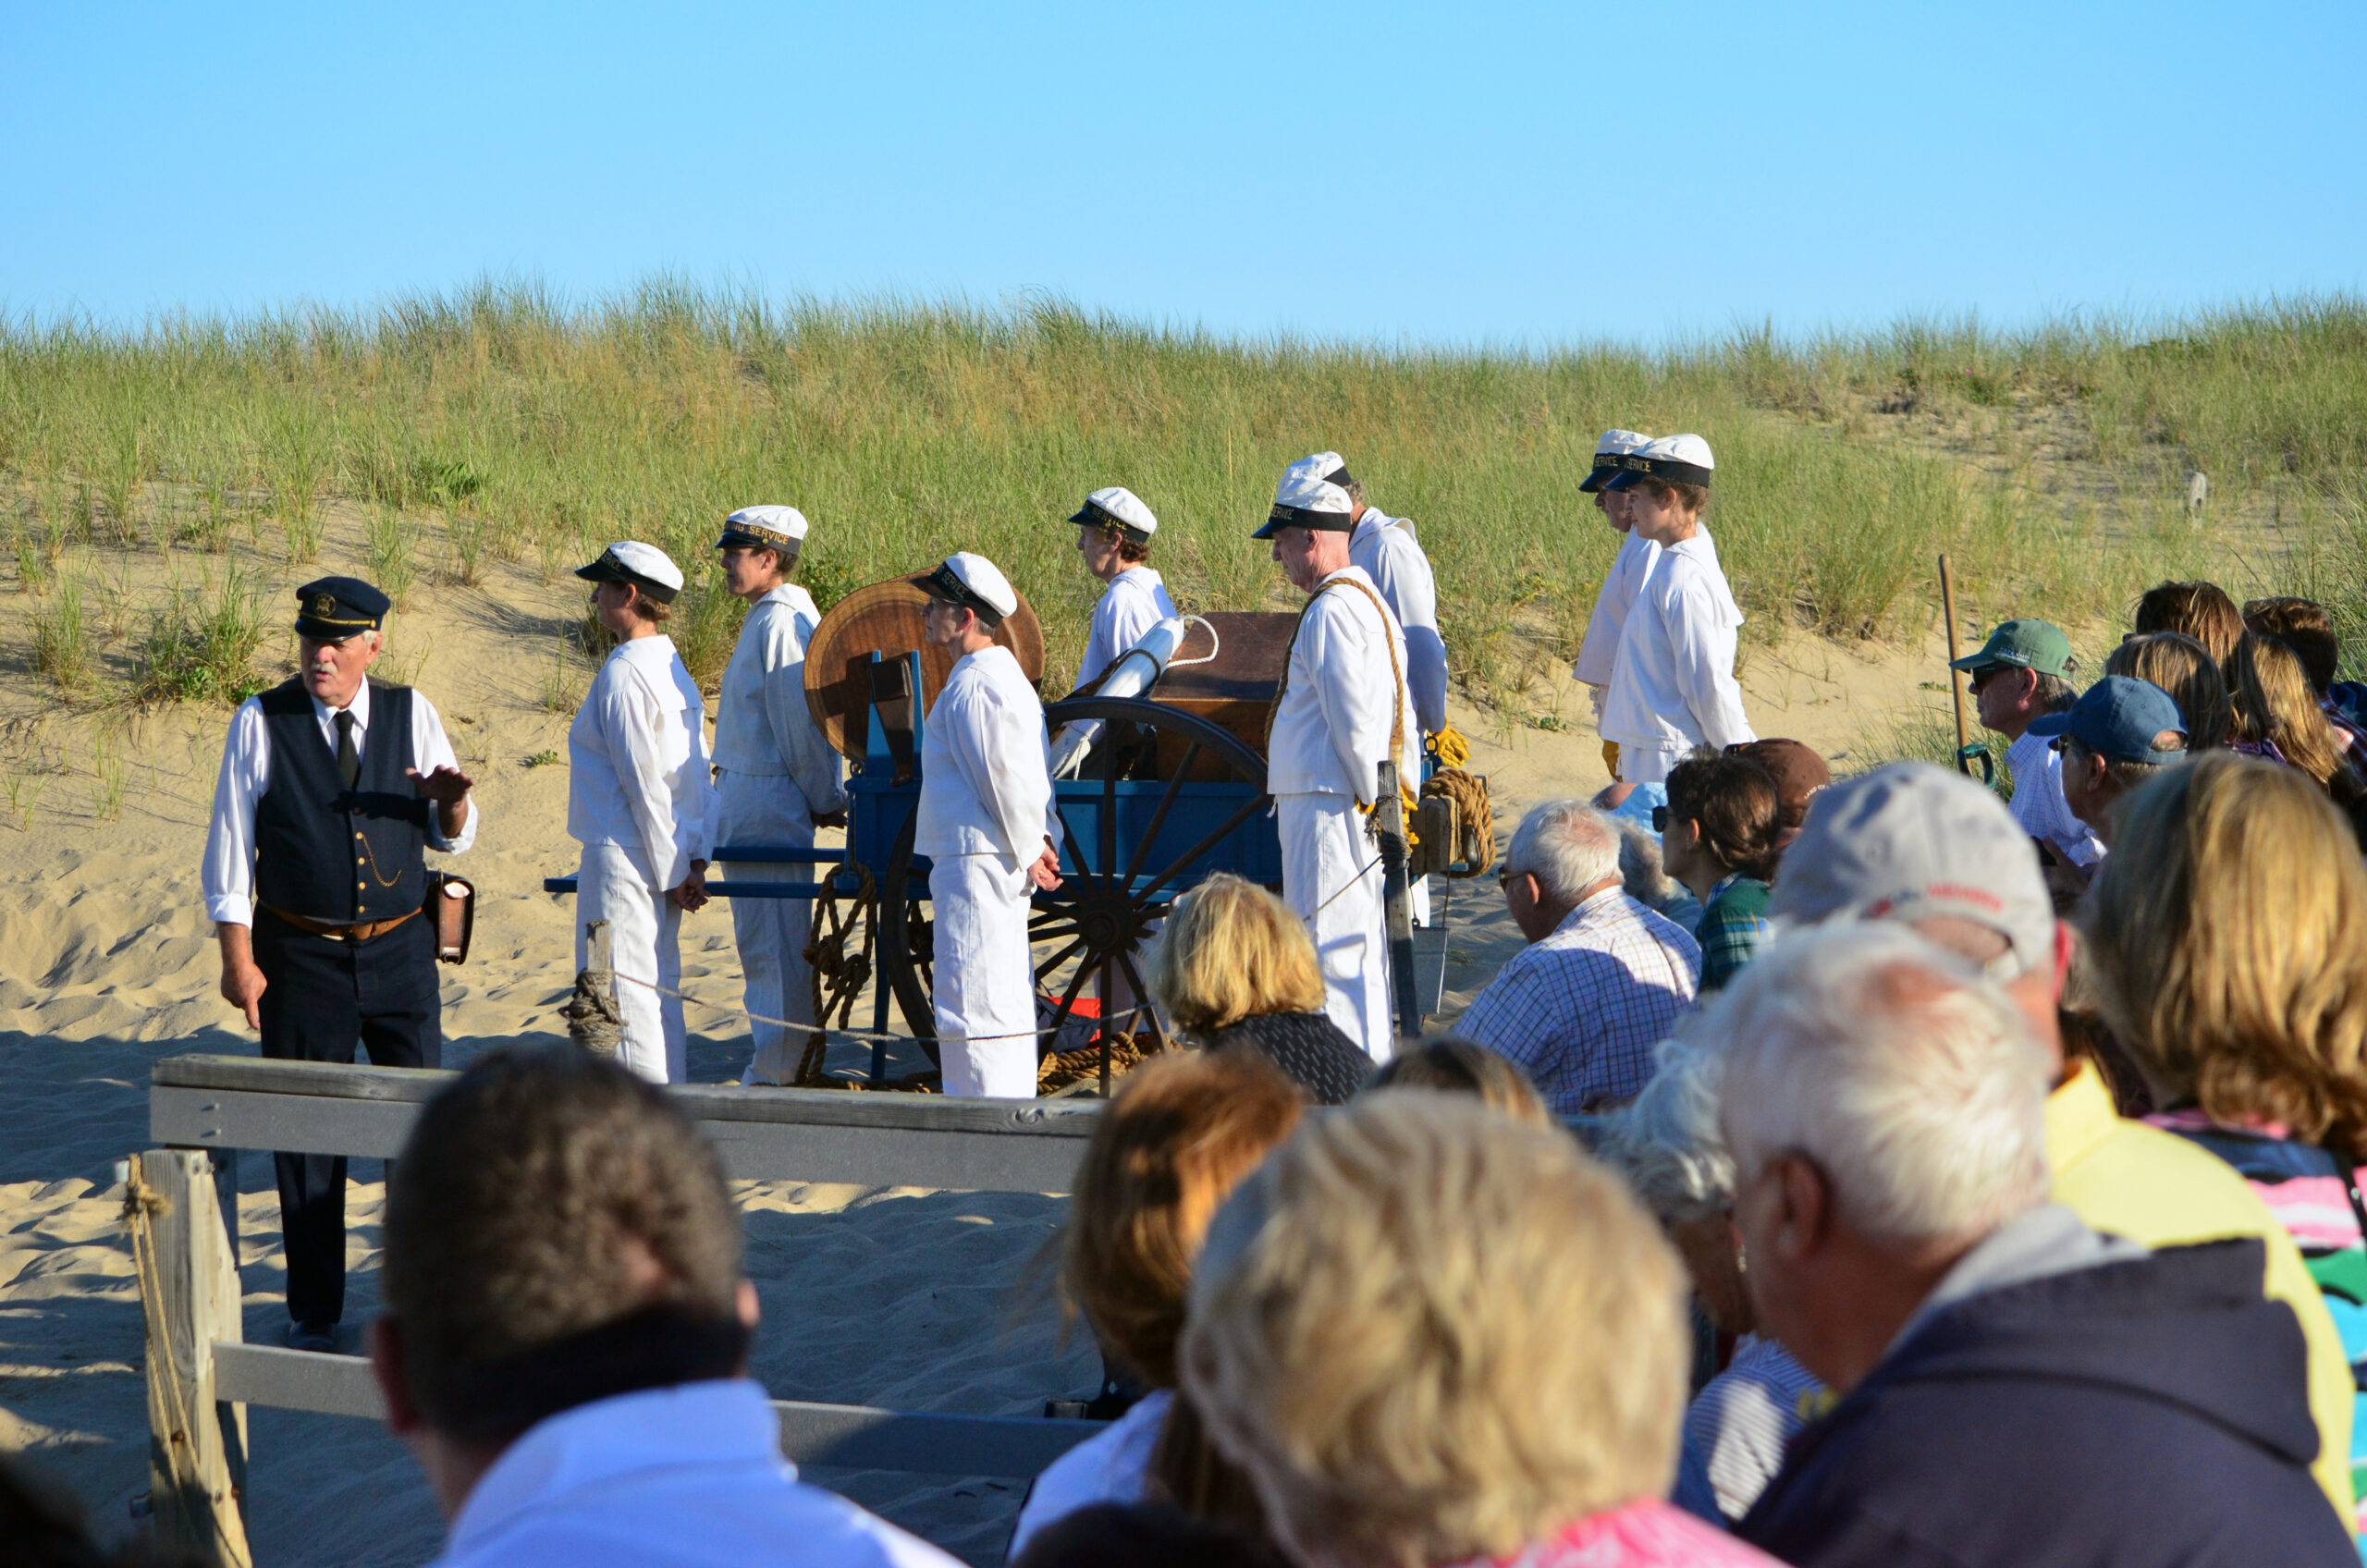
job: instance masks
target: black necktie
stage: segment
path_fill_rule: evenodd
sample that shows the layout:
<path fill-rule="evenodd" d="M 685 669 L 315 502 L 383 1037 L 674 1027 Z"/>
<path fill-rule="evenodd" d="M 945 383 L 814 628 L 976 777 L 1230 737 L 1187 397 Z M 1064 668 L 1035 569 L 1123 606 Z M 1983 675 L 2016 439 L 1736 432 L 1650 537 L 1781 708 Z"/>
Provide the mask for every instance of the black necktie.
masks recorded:
<path fill-rule="evenodd" d="M 346 787 L 350 790 L 357 785 L 360 773 L 360 760 L 354 738 L 355 718 L 350 710 L 340 710 L 334 716 L 337 733 L 337 760 L 338 770 Z"/>

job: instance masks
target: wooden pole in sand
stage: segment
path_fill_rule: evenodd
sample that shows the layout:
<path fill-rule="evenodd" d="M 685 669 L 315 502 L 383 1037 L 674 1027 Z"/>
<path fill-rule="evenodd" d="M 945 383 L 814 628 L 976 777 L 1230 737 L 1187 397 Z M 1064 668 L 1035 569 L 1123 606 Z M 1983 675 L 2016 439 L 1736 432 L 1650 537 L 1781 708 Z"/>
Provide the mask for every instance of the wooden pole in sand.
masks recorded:
<path fill-rule="evenodd" d="M 240 1500 L 246 1477 L 247 1437 L 244 1406 L 216 1401 L 214 1344 L 242 1341 L 240 1283 L 219 1207 L 212 1158 L 202 1150 L 156 1149 L 132 1157 L 126 1190 L 126 1220 L 131 1235 L 145 1320 L 147 1403 L 150 1416 L 153 1522 L 160 1546 L 216 1568 L 251 1568 Z"/>
<path fill-rule="evenodd" d="M 1969 743 L 1965 707 L 1965 693 L 1962 672 L 1956 668 L 1956 662 L 1960 656 L 1957 624 L 1954 603 L 1951 564 L 1947 554 L 1944 553 L 1937 558 L 1950 667 L 1949 679 L 1953 705 L 1956 746 L 1956 762 L 1959 772 L 1970 778 L 1971 772 L 1966 754 Z"/>

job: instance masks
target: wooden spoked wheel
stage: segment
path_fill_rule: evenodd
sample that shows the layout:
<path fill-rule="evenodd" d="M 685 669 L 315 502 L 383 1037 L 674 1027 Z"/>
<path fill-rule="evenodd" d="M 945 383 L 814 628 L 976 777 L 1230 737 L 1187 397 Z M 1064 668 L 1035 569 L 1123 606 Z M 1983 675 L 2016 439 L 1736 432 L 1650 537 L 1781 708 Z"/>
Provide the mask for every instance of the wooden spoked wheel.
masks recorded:
<path fill-rule="evenodd" d="M 1096 981 L 1101 1004 L 1102 1089 L 1107 1093 L 1109 1051 L 1113 1034 L 1122 1032 L 1160 1049 L 1169 1042 L 1149 998 L 1141 949 L 1179 895 L 1218 866 L 1203 865 L 1227 839 L 1270 807 L 1264 759 L 1231 731 L 1195 715 L 1148 700 L 1081 697 L 1053 704 L 1045 715 L 1052 732 L 1082 720 L 1104 726 L 1080 779 L 1056 785 L 1056 804 L 1064 828 L 1062 887 L 1034 895 L 1029 927 L 1037 994 L 1056 999 L 1037 1050 L 1044 1055 L 1061 1038 L 1088 981 Z M 908 823 L 879 884 L 878 949 L 882 974 L 909 1027 L 933 1060 L 938 1060 L 933 1012 L 933 938 L 925 880 L 912 869 L 913 827 Z"/>

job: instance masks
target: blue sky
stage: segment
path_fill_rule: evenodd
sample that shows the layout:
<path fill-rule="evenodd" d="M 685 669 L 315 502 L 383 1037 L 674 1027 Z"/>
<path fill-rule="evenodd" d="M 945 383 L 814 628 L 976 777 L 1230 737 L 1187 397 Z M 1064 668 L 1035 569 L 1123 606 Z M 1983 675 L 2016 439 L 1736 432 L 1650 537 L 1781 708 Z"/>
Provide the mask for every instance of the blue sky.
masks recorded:
<path fill-rule="evenodd" d="M 656 272 L 840 298 L 889 292 L 992 303 L 1037 289 L 1137 318 L 1218 330 L 1445 343 L 1652 339 L 1770 319 L 1789 332 L 1972 311 L 2002 325 L 2079 310 L 2145 314 L 2275 293 L 2367 288 L 2367 7 L 2355 3 L 2257 9 L 2150 5 L 1596 6 L 102 6 L 0 0 L 0 311 L 135 321 L 152 311 L 370 301 L 494 275 L 588 299 Z"/>

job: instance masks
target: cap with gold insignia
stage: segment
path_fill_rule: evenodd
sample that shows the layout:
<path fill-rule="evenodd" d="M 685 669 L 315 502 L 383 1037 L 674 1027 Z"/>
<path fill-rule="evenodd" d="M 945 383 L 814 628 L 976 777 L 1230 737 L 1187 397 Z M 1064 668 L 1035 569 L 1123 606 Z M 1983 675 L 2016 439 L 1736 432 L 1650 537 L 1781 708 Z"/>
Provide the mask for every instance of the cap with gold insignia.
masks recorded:
<path fill-rule="evenodd" d="M 1593 493 L 1605 488 L 1608 483 L 1620 470 L 1620 459 L 1647 446 L 1652 438 L 1641 433 L 1620 429 L 1604 431 L 1597 444 L 1589 474 L 1577 487 L 1581 493 Z"/>
<path fill-rule="evenodd" d="M 1282 528 L 1295 526 L 1319 531 L 1352 532 L 1355 507 L 1346 491 L 1335 483 L 1312 477 L 1306 471 L 1284 475 L 1266 523 L 1252 535 L 1256 539 L 1272 538 Z"/>
<path fill-rule="evenodd" d="M 725 518 L 723 530 L 714 547 L 719 549 L 736 547 L 772 548 L 792 557 L 799 553 L 809 528 L 807 521 L 796 508 L 781 505 L 759 505 L 738 509 Z"/>
<path fill-rule="evenodd" d="M 1686 434 L 1654 439 L 1618 459 L 1618 471 L 1603 482 L 1602 488 L 1614 490 L 1626 489 L 1646 477 L 1708 487 L 1711 483 L 1715 464 L 1709 443 L 1699 435 Z"/>
<path fill-rule="evenodd" d="M 1018 607 L 1018 596 L 1002 572 L 986 557 L 966 551 L 951 554 L 933 571 L 910 581 L 941 601 L 975 611 L 987 627 L 997 627 Z"/>
<path fill-rule="evenodd" d="M 1317 453 L 1294 461 L 1285 469 L 1284 483 L 1296 479 L 1310 479 L 1327 482 L 1345 490 L 1355 483 L 1340 453 L 1326 451 Z"/>
<path fill-rule="evenodd" d="M 1153 512 L 1130 490 L 1120 485 L 1091 491 L 1081 508 L 1067 521 L 1071 523 L 1115 529 L 1129 542 L 1139 545 L 1148 543 L 1159 525 Z"/>
<path fill-rule="evenodd" d="M 386 594 L 368 582 L 350 576 L 329 576 L 306 583 L 298 589 L 299 609 L 296 629 L 300 637 L 318 643 L 339 643 L 368 630 L 379 630 L 392 603 Z"/>
<path fill-rule="evenodd" d="M 660 604 L 673 602 L 684 583 L 683 575 L 672 560 L 658 547 L 638 541 L 622 541 L 610 544 L 598 558 L 575 571 L 579 578 L 596 582 L 630 583 Z"/>

